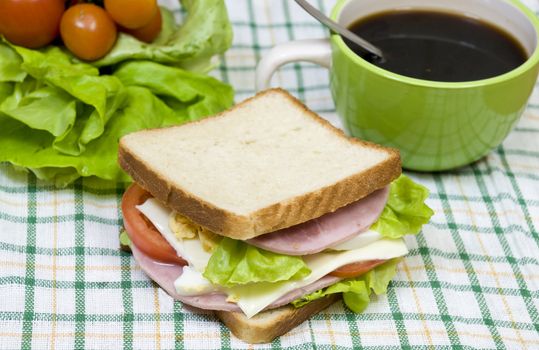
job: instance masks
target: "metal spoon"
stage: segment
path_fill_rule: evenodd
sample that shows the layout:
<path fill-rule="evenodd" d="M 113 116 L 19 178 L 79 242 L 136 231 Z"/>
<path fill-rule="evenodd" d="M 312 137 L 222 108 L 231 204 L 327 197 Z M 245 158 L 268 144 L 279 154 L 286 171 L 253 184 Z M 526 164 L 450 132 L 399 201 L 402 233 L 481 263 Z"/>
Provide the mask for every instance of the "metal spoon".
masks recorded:
<path fill-rule="evenodd" d="M 356 34 L 332 20 L 326 16 L 324 14 L 304 0 L 295 0 L 298 5 L 299 5 L 312 16 L 320 22 L 329 28 L 333 31 L 343 36 L 349 40 L 356 44 L 365 50 L 381 58 L 384 58 L 382 51 L 377 47 L 373 45 Z"/>

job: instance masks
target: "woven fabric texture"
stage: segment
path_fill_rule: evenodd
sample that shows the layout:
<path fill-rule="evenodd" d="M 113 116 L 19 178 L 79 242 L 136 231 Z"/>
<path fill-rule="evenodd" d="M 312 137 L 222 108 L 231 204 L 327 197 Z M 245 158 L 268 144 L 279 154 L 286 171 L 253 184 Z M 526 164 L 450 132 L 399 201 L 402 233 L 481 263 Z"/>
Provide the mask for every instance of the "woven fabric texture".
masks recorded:
<path fill-rule="evenodd" d="M 428 187 L 431 192 L 428 204 L 436 213 L 419 235 L 406 238 L 411 253 L 400 265 L 386 296 L 375 297 L 365 312 L 357 316 L 338 302 L 269 345 L 250 346 L 237 339 L 209 313 L 193 312 L 172 299 L 145 276 L 130 255 L 119 251 L 118 233 L 122 225 L 119 205 L 124 188 L 113 185 L 99 189 L 84 179 L 65 189 L 57 189 L 31 175 L 15 171 L 8 164 L 0 164 L 0 349 L 240 349 L 263 348 L 288 349 L 392 349 L 411 348 L 446 349 L 539 349 L 539 89 L 536 89 L 521 120 L 503 144 L 480 161 L 458 170 L 441 173 L 408 173 L 412 178 Z M 231 84 L 236 90 L 236 102 L 254 94 L 254 73 L 257 61 L 275 44 L 297 39 L 323 37 L 329 33 L 291 1 L 283 0 L 228 0 L 227 4 L 235 33 L 233 46 L 222 58 L 213 75 Z M 303 63 L 286 65 L 275 74 L 272 85 L 286 88 L 314 110 L 338 125 L 328 86 L 328 71 L 317 66 Z M 311 1 L 328 14 L 335 1 Z M 538 11 L 539 2 L 529 0 L 526 5 Z"/>

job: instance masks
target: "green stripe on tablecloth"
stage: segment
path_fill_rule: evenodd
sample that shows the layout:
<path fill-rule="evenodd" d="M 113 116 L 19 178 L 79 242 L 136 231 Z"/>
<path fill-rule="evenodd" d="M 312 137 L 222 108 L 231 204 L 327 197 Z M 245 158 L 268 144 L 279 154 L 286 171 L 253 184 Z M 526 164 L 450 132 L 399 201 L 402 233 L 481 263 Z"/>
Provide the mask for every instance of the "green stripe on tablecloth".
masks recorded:
<path fill-rule="evenodd" d="M 36 234 L 36 217 L 37 213 L 36 202 L 36 182 L 35 177 L 29 174 L 28 176 L 27 197 L 28 202 L 27 211 L 28 218 L 27 225 L 26 258 L 26 271 L 23 285 L 25 285 L 24 309 L 22 329 L 21 349 L 32 349 L 32 335 L 34 315 L 35 279 L 35 271 L 33 267 L 35 260 Z"/>
<path fill-rule="evenodd" d="M 84 252 L 85 242 L 85 233 L 84 197 L 81 183 L 83 182 L 79 179 L 74 186 L 75 208 L 74 224 L 75 240 L 75 262 L 77 266 L 85 266 L 85 256 Z M 86 320 L 85 303 L 85 273 L 84 269 L 75 269 L 75 276 L 75 348 L 82 349 L 85 347 L 85 324 Z"/>
<path fill-rule="evenodd" d="M 397 297 L 396 298 L 395 290 L 393 287 L 393 280 L 389 285 L 387 292 L 387 296 L 388 302 L 390 309 L 392 318 L 395 324 L 400 343 L 403 349 L 408 349 L 410 346 L 409 338 L 408 338 L 406 326 L 404 322 L 404 318 L 403 314 L 400 310 Z"/>
<path fill-rule="evenodd" d="M 352 341 L 352 344 L 354 349 L 358 349 L 362 347 L 361 338 L 361 334 L 359 331 L 358 326 L 356 321 L 357 317 L 357 315 L 347 308 L 345 306 L 345 314 L 348 326 Z"/>
<path fill-rule="evenodd" d="M 135 317 L 133 309 L 133 295 L 132 291 L 133 286 L 131 270 L 132 262 L 132 255 L 121 251 L 119 249 L 115 252 L 121 255 L 120 265 L 121 263 L 121 279 L 120 286 L 111 287 L 117 289 L 121 289 L 123 313 L 121 317 L 122 327 L 123 339 L 123 349 L 127 350 L 133 348 L 133 324 L 135 321 Z M 121 205 L 121 194 L 123 193 L 120 189 L 116 189 L 116 198 L 118 219 L 117 226 L 119 227 L 123 225 L 123 218 L 120 211 Z M 119 229 L 116 233 L 115 238 L 118 237 Z M 153 288 L 149 284 L 146 288 Z"/>
<path fill-rule="evenodd" d="M 82 251 L 84 255 L 91 256 L 100 256 L 104 255 L 111 256 L 120 256 L 121 254 L 118 250 L 114 249 L 101 248 L 97 247 L 82 247 Z M 0 245 L 0 250 L 22 253 L 26 252 L 27 247 L 22 245 L 12 244 L 1 242 Z M 57 248 L 57 256 L 72 256 L 76 255 L 76 247 L 69 247 L 65 248 Z M 53 252 L 53 248 L 37 247 L 35 249 L 35 254 L 40 255 L 51 255 Z"/>
<path fill-rule="evenodd" d="M 368 316 L 355 314 L 344 308 L 345 313 L 328 313 L 325 315 L 314 315 L 309 319 L 312 321 L 325 320 L 326 315 L 335 321 L 349 321 L 349 317 L 347 314 L 349 311 L 355 323 L 393 320 L 393 313 L 377 313 L 369 312 Z M 182 308 L 180 302 L 175 302 L 176 306 L 171 313 L 163 313 L 161 316 L 161 321 L 166 322 L 173 322 L 180 319 L 184 322 L 201 321 L 213 321 L 216 319 L 205 314 L 199 314 L 195 313 L 187 314 Z M 401 312 L 403 320 L 408 320 L 419 321 L 421 320 L 444 323 L 443 315 L 439 313 L 430 313 L 426 312 L 421 315 L 411 312 Z M 124 321 L 124 313 L 118 313 L 114 314 L 91 314 L 85 315 L 85 323 L 102 322 L 116 322 L 120 323 Z M 505 320 L 497 320 L 493 320 L 495 326 L 501 328 L 512 328 L 516 327 L 521 330 L 533 331 L 537 330 L 535 324 L 519 321 L 513 322 Z M 481 324 L 484 319 L 476 317 L 464 317 L 452 315 L 452 322 L 469 325 L 474 325 Z M 0 313 L 0 320 L 9 320 L 22 321 L 24 317 L 24 312 L 4 312 Z M 133 322 L 146 322 L 153 321 L 155 317 L 153 313 L 133 313 Z M 43 321 L 50 322 L 54 319 L 52 313 L 35 312 L 33 316 L 33 321 Z M 75 322 L 75 315 L 72 313 L 57 313 L 55 317 L 57 322 Z M 391 288 L 409 288 L 409 284 L 396 283 L 394 281 Z M 177 329 L 181 332 L 176 333 L 178 341 L 183 341 L 182 337 L 183 329 L 183 325 Z M 539 298 L 536 292 L 534 297 Z M 349 334 L 356 334 L 354 331 Z"/>
<path fill-rule="evenodd" d="M 229 329 L 222 323 L 220 321 L 219 326 L 220 337 L 221 343 L 220 348 L 223 350 L 230 350 L 231 348 L 231 338 L 230 340 L 231 333 Z"/>
<path fill-rule="evenodd" d="M 250 22 L 249 25 L 251 35 L 252 39 L 252 45 L 248 48 L 253 49 L 255 57 L 257 63 L 260 59 L 260 49 L 258 37 L 257 32 L 257 26 L 255 22 Z M 254 21 L 255 17 L 255 15 L 253 5 L 251 1 L 247 1 L 248 9 L 248 13 L 250 18 Z"/>
<path fill-rule="evenodd" d="M 292 24 L 290 16 L 290 12 L 289 5 L 291 2 L 286 0 L 282 0 L 282 6 L 284 10 L 285 21 L 285 25 L 289 41 L 295 40 L 295 35 L 292 29 Z M 302 66 L 298 63 L 293 63 L 293 65 L 297 82 L 298 90 L 297 88 L 297 93 L 300 100 L 305 101 L 303 74 L 302 73 Z"/>
<path fill-rule="evenodd" d="M 116 188 L 97 188 L 85 185 L 82 185 L 82 190 L 90 194 L 99 195 L 112 195 L 118 192 Z M 11 194 L 15 193 L 26 194 L 28 193 L 28 187 L 26 186 L 10 185 L 12 186 L 0 185 L 0 192 L 8 193 Z M 40 182 L 35 184 L 35 192 L 48 192 L 57 190 L 57 188 L 49 183 L 45 183 L 40 181 Z M 11 167 L 6 163 L 0 163 L 0 170 L 6 170 Z M 65 190 L 71 189 L 73 185 L 66 188 Z M 36 177 L 30 174 L 27 176 L 31 176 L 35 178 Z"/>
<path fill-rule="evenodd" d="M 124 312 L 122 316 L 123 344 L 123 349 L 127 350 L 133 348 L 133 323 L 134 321 L 133 306 L 132 279 L 130 271 L 127 267 L 131 265 L 132 256 L 126 254 L 121 257 L 121 264 L 123 268 L 121 272 L 121 284 L 120 286 L 122 294 L 123 308 Z M 145 288 L 152 288 L 150 284 Z"/>
<path fill-rule="evenodd" d="M 92 215 L 84 215 L 84 218 L 76 216 L 81 214 L 75 214 L 52 216 L 45 216 L 33 218 L 37 224 L 44 224 L 56 222 L 61 223 L 85 220 L 91 222 L 99 223 L 107 225 L 116 225 L 117 219 L 109 219 L 98 216 Z M 25 216 L 16 216 L 3 213 L 0 213 L 0 219 L 16 223 L 28 223 L 29 218 Z"/>
<path fill-rule="evenodd" d="M 539 133 L 539 128 L 533 128 L 521 127 L 517 127 L 513 129 L 513 132 L 517 132 L 534 133 Z"/>
<path fill-rule="evenodd" d="M 175 300 L 173 303 L 173 316 L 172 314 L 174 325 L 174 331 L 175 335 L 174 340 L 174 349 L 180 350 L 184 349 L 183 337 L 184 331 L 184 315 L 181 306 L 181 302 Z M 166 318 L 171 315 L 169 314 L 162 315 L 163 320 L 167 320 Z"/>
<path fill-rule="evenodd" d="M 521 150 L 514 149 L 504 150 L 503 146 L 497 149 L 497 153 L 501 156 L 502 162 L 506 157 L 504 156 L 509 155 L 515 155 L 533 158 L 539 158 L 539 151 Z M 504 162 L 507 164 L 507 161 Z"/>

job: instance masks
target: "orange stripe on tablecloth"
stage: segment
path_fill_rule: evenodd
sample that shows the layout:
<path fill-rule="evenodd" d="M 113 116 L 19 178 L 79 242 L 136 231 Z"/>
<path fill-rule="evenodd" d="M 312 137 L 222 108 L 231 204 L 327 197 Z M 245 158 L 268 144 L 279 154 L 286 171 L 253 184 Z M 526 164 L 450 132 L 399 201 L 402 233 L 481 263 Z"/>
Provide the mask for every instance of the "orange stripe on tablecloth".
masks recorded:
<path fill-rule="evenodd" d="M 37 202 L 36 205 L 38 206 L 45 207 L 52 207 L 60 205 L 66 205 L 75 204 L 75 200 L 55 200 L 51 201 Z M 117 204 L 103 204 L 103 202 L 99 202 L 86 199 L 83 204 L 98 208 L 110 209 L 117 208 Z M 25 207 L 29 204 L 26 202 L 22 202 L 14 201 L 3 198 L 0 197 L 0 203 L 6 204 L 10 206 L 19 207 Z"/>
<path fill-rule="evenodd" d="M 528 170 L 537 171 L 539 171 L 539 167 L 528 164 L 520 163 L 516 163 L 513 161 L 511 161 L 511 168 L 520 168 Z"/>
<path fill-rule="evenodd" d="M 504 211 L 497 211 L 496 214 L 498 216 L 515 216 L 520 218 L 521 219 L 525 219 L 525 217 L 522 213 L 515 210 L 506 210 Z M 450 210 L 448 209 L 443 209 L 441 207 L 439 211 L 444 211 L 442 212 L 447 213 L 450 211 L 454 213 L 467 214 L 469 213 L 469 211 L 465 209 L 455 208 Z M 491 214 L 487 211 L 473 211 L 473 213 L 477 216 L 490 217 Z M 539 222 L 539 215 L 537 216 L 532 216 L 530 217 L 534 220 L 538 220 Z"/>
<path fill-rule="evenodd" d="M 325 333 L 328 334 L 332 345 L 334 347 L 336 346 L 335 335 L 335 331 L 334 331 L 331 323 L 331 319 L 329 316 L 327 309 L 326 309 L 322 311 L 323 313 L 326 325 L 328 331 Z"/>
<path fill-rule="evenodd" d="M 502 290 L 502 286 L 499 279 L 499 274 L 497 273 L 494 265 L 485 246 L 481 236 L 478 232 L 474 213 L 471 209 L 471 206 L 463 187 L 459 177 L 455 176 L 455 179 L 466 204 L 471 222 L 474 229 L 475 236 L 479 243 L 482 252 L 492 273 L 492 275 L 495 281 L 496 285 L 499 290 Z M 526 347 L 524 340 L 520 331 L 517 327 L 515 319 L 507 300 L 505 295 L 503 293 L 499 293 L 502 300 L 506 313 L 513 325 L 513 328 L 521 344 Z"/>
<path fill-rule="evenodd" d="M 422 271 L 429 270 L 440 271 L 444 271 L 452 273 L 460 273 L 464 274 L 470 272 L 463 268 L 453 267 L 449 267 L 430 264 L 432 265 L 427 265 L 409 266 L 410 271 Z M 492 271 L 488 271 L 473 269 L 473 273 L 480 275 L 494 276 L 494 275 L 514 278 L 519 279 L 527 279 L 525 280 L 539 279 L 539 274 L 514 274 L 511 272 L 499 272 L 493 273 Z"/>
<path fill-rule="evenodd" d="M 160 313 L 160 309 L 159 296 L 158 291 L 159 287 L 155 286 L 154 287 L 154 308 L 156 325 L 155 338 L 156 346 L 156 350 L 160 350 L 161 348 L 161 338 Z"/>
<path fill-rule="evenodd" d="M 433 346 L 433 342 L 431 332 L 425 319 L 423 311 L 415 288 L 415 284 L 414 280 L 411 275 L 411 273 L 406 263 L 406 260 L 404 259 L 401 264 L 406 275 L 410 283 L 410 285 L 415 304 L 417 305 L 418 315 L 423 325 L 425 332 L 427 338 L 430 346 Z"/>
<path fill-rule="evenodd" d="M 528 113 L 527 112 L 524 116 L 525 120 L 526 119 L 536 120 L 539 121 L 539 116 L 534 114 Z"/>

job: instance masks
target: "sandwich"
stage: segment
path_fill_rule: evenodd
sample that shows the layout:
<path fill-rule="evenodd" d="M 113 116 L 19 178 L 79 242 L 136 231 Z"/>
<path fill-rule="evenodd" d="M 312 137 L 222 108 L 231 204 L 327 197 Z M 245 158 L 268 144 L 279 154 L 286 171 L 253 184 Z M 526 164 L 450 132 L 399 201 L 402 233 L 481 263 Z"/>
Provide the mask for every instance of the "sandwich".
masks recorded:
<path fill-rule="evenodd" d="M 383 294 L 396 271 L 396 265 L 408 251 L 402 237 L 407 234 L 417 234 L 433 213 L 425 203 L 429 190 L 401 174 L 399 151 L 349 137 L 307 108 L 284 90 L 270 88 L 218 115 L 179 126 L 140 131 L 125 136 L 120 140 L 119 164 L 135 180 L 122 197 L 122 211 L 130 248 L 141 269 L 172 297 L 195 309 L 212 310 L 237 337 L 249 343 L 264 343 L 282 335 L 342 297 L 344 304 L 354 312 L 361 312 L 368 306 L 370 293 Z"/>

